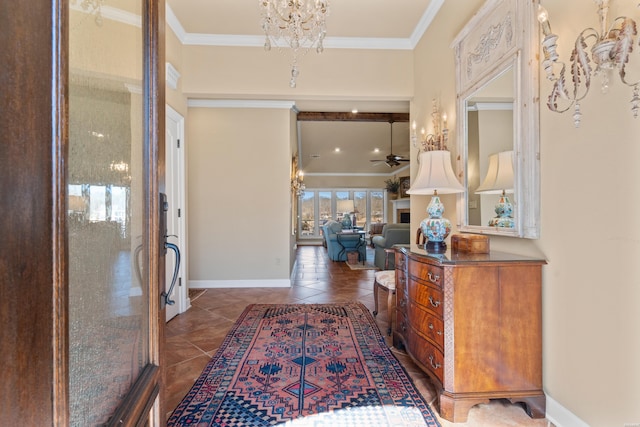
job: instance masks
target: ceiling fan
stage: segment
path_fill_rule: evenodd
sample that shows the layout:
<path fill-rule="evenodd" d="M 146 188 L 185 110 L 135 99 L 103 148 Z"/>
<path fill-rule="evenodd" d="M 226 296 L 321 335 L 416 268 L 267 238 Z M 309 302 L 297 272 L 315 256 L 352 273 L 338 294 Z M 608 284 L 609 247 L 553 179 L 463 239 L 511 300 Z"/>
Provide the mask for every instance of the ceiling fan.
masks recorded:
<path fill-rule="evenodd" d="M 369 160 L 374 163 L 374 166 L 383 162 L 389 167 L 392 167 L 400 165 L 400 162 L 407 162 L 411 160 L 405 159 L 401 156 L 393 154 L 393 120 L 390 120 L 390 154 L 386 156 L 386 160 Z"/>

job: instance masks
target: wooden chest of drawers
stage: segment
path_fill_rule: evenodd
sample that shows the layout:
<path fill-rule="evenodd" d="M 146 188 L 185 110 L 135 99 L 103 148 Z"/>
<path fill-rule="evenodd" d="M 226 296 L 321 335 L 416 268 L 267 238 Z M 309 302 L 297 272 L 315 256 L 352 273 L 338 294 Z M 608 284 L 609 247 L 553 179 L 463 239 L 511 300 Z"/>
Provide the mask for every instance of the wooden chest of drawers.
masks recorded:
<path fill-rule="evenodd" d="M 405 348 L 416 364 L 430 376 L 439 392 L 439 409 L 441 417 L 452 422 L 465 422 L 470 407 L 497 398 L 506 398 L 513 402 L 523 402 L 530 416 L 537 418 L 545 416 L 545 397 L 542 386 L 541 270 L 546 261 L 497 252 L 482 254 L 452 254 L 432 255 L 415 246 L 396 249 L 396 307 L 397 319 L 394 332 L 394 346 Z"/>

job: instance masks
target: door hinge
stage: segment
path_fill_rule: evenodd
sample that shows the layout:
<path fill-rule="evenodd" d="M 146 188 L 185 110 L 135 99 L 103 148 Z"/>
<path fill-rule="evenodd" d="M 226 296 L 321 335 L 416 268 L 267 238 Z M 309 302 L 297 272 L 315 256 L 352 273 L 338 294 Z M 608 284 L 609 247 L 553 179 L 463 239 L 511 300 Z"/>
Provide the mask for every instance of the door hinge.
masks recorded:
<path fill-rule="evenodd" d="M 177 139 L 177 148 L 180 148 L 180 139 Z"/>
<path fill-rule="evenodd" d="M 182 209 L 178 208 L 178 216 L 180 219 L 181 215 L 181 210 Z"/>
<path fill-rule="evenodd" d="M 182 286 L 182 282 L 180 281 L 183 279 L 179 278 L 178 281 L 178 286 L 181 287 Z"/>

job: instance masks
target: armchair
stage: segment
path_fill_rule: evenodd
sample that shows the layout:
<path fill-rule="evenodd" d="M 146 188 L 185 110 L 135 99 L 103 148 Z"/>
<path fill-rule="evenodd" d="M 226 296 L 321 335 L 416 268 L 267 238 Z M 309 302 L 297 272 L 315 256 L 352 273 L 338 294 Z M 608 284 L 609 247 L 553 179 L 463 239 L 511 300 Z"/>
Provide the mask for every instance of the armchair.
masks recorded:
<path fill-rule="evenodd" d="M 385 270 L 385 250 L 397 244 L 410 244 L 410 223 L 399 223 L 397 224 L 386 224 L 383 228 L 382 235 L 377 235 L 372 238 L 372 242 L 375 248 L 374 264 L 381 270 Z M 390 258 L 387 269 L 395 269 L 395 263 L 393 257 Z"/>
<path fill-rule="evenodd" d="M 351 235 L 342 235 L 340 238 L 340 243 L 338 242 L 337 233 L 342 231 L 342 223 L 331 220 L 322 225 L 324 238 L 327 244 L 327 250 L 329 258 L 333 261 L 347 261 L 347 251 L 355 250 L 357 249 L 360 258 L 364 260 L 366 256 L 366 244 L 363 243 L 359 234 L 355 233 Z"/>
<path fill-rule="evenodd" d="M 383 222 L 378 222 L 370 224 L 369 231 L 368 230 L 370 246 L 374 248 L 373 242 L 373 238 L 377 235 L 382 235 L 382 233 L 383 227 L 387 224 Z"/>

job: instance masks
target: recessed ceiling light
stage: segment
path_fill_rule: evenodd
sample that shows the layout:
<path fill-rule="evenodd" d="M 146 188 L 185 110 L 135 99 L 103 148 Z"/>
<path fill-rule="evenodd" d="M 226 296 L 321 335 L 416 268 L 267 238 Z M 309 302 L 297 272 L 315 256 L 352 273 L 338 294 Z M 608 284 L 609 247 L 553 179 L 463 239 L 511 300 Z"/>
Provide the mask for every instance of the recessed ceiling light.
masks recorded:
<path fill-rule="evenodd" d="M 336 152 L 340 152 L 340 148 L 338 147 L 337 147 L 333 150 Z"/>
<path fill-rule="evenodd" d="M 379 153 L 380 151 L 380 149 L 378 148 L 374 148 L 374 153 Z"/>
<path fill-rule="evenodd" d="M 358 113 L 358 109 L 354 109 L 356 108 L 352 109 L 352 113 L 354 114 L 357 114 Z"/>

